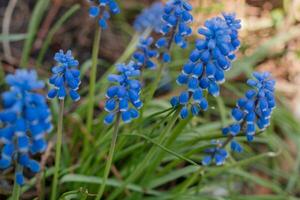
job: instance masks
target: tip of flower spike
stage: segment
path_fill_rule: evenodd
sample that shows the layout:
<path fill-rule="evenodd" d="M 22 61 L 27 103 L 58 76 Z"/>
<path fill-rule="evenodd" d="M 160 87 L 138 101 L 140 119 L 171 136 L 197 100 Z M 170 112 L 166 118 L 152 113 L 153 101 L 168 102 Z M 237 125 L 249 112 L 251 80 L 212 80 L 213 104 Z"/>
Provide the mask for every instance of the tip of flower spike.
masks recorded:
<path fill-rule="evenodd" d="M 68 50 L 65 54 L 63 50 L 61 50 L 55 54 L 54 58 L 57 62 L 58 64 L 52 68 L 52 72 L 53 74 L 51 78 L 49 79 L 49 83 L 55 87 L 49 91 L 48 94 L 48 98 L 51 99 L 58 97 L 58 99 L 63 100 L 67 95 L 68 92 L 73 100 L 74 101 L 78 101 L 80 98 L 79 94 L 75 91 L 78 89 L 81 82 L 80 79 L 80 72 L 77 68 L 79 64 L 79 63 L 72 55 L 72 51 Z"/>
<path fill-rule="evenodd" d="M 141 32 L 145 31 L 148 28 L 153 28 L 155 32 L 159 32 L 163 24 L 161 20 L 160 20 L 163 14 L 163 10 L 164 6 L 163 3 L 159 2 L 154 2 L 150 7 L 143 10 L 136 18 L 133 25 L 136 31 Z"/>
<path fill-rule="evenodd" d="M 19 90 L 27 91 L 31 91 L 38 90 L 44 88 L 45 85 L 43 81 L 38 80 L 37 74 L 35 70 L 15 70 L 17 71 L 13 74 L 10 74 L 5 77 L 6 83 L 12 87 L 15 87 L 21 89 Z"/>

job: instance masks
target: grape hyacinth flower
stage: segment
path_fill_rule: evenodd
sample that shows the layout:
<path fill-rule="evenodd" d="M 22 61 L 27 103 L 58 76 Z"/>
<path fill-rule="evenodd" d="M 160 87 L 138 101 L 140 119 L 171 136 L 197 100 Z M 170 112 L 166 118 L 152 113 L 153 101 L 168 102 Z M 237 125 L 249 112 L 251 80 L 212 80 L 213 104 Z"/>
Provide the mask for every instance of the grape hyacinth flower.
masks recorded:
<path fill-rule="evenodd" d="M 188 62 L 184 65 L 180 75 L 177 77 L 177 85 L 183 85 L 187 87 L 187 91 L 183 91 L 180 96 L 172 98 L 171 103 L 173 107 L 181 106 L 181 118 L 187 118 L 189 111 L 189 106 L 193 115 L 198 115 L 200 110 L 205 110 L 208 108 L 208 104 L 202 92 L 205 90 L 212 96 L 218 96 L 220 92 L 219 85 L 225 81 L 224 72 L 230 69 L 232 61 L 235 57 L 234 53 L 238 46 L 239 42 L 237 36 L 237 32 L 240 27 L 237 23 L 239 24 L 240 20 L 235 20 L 234 26 L 230 23 L 220 17 L 215 17 L 205 22 L 205 27 L 199 29 L 198 32 L 204 37 L 196 41 L 196 49 L 191 52 Z M 233 37 L 235 41 L 231 41 Z"/>
<path fill-rule="evenodd" d="M 193 30 L 188 25 L 194 20 L 190 12 L 192 9 L 192 5 L 186 0 L 169 0 L 166 4 L 164 9 L 164 13 L 162 17 L 162 21 L 163 23 L 162 27 L 160 31 L 162 34 L 164 36 L 157 40 L 156 45 L 158 49 L 163 49 L 163 53 L 162 58 L 164 62 L 170 62 L 171 58 L 168 52 L 171 46 L 172 42 L 175 42 L 178 46 L 182 48 L 186 48 L 187 44 L 186 37 L 190 36 Z"/>
<path fill-rule="evenodd" d="M 73 101 L 80 101 L 80 96 L 77 91 L 81 82 L 80 79 L 80 72 L 78 68 L 79 63 L 72 55 L 71 49 L 65 53 L 61 50 L 55 54 L 54 58 L 57 63 L 57 65 L 52 68 L 53 75 L 49 78 L 49 83 L 55 87 L 48 92 L 48 98 L 52 99 L 56 97 L 60 100 L 59 105 L 59 110 L 57 122 L 57 131 L 56 146 L 55 165 L 54 172 L 52 189 L 51 194 L 51 200 L 57 199 L 58 178 L 60 166 L 61 154 L 62 139 L 63 129 L 64 101 L 64 100 L 68 93 Z"/>
<path fill-rule="evenodd" d="M 162 21 L 160 20 L 164 12 L 164 7 L 163 3 L 159 2 L 154 2 L 150 7 L 143 10 L 136 18 L 133 24 L 134 28 L 136 31 L 141 33 L 148 29 L 152 29 L 156 32 L 158 33 L 161 29 L 162 25 Z"/>
<path fill-rule="evenodd" d="M 242 146 L 234 139 L 238 134 L 242 133 L 246 135 L 248 142 L 253 141 L 255 133 L 257 128 L 262 131 L 268 127 L 270 123 L 270 118 L 273 110 L 276 106 L 276 103 L 274 95 L 275 88 L 275 80 L 271 79 L 271 74 L 267 72 L 260 73 L 258 72 L 254 72 L 253 75 L 255 79 L 249 79 L 247 82 L 248 85 L 253 88 L 247 91 L 244 98 L 240 98 L 237 102 L 236 108 L 232 109 L 231 115 L 235 122 L 227 127 L 223 128 L 222 132 L 227 138 L 225 142 L 214 143 L 215 147 L 210 148 L 205 151 L 208 155 L 203 158 L 202 163 L 205 165 L 209 165 L 215 153 L 211 152 L 222 150 L 224 153 L 226 144 L 230 144 L 230 147 L 233 152 L 237 152 L 239 153 L 243 151 Z M 226 160 L 224 159 L 221 164 Z M 216 162 L 217 166 L 219 164 Z"/>
<path fill-rule="evenodd" d="M 215 162 L 216 166 L 223 165 L 225 161 L 228 156 L 228 154 L 226 150 L 224 148 L 221 141 L 217 140 L 213 140 L 212 139 L 211 144 L 215 146 L 210 148 L 209 148 L 204 151 L 207 155 L 203 157 L 202 164 L 206 166 L 212 164 L 210 163 Z"/>
<path fill-rule="evenodd" d="M 90 0 L 88 1 L 92 4 L 89 9 L 89 13 L 90 17 L 94 18 L 98 18 L 98 23 L 101 28 L 106 29 L 107 29 L 107 21 L 110 17 L 110 11 L 112 14 L 116 14 L 120 13 L 120 9 L 118 5 L 115 0 L 98 0 L 92 1 L 94 0 Z"/>
<path fill-rule="evenodd" d="M 16 176 L 16 180 L 17 184 L 21 185 L 24 183 L 23 168 L 26 168 L 35 173 L 39 172 L 40 168 L 39 163 L 31 157 L 36 154 L 44 152 L 47 146 L 46 136 L 52 129 L 51 118 L 51 114 L 44 97 L 35 91 L 44 88 L 44 82 L 38 80 L 37 73 L 33 70 L 28 71 L 26 70 L 16 70 L 15 74 L 6 75 L 5 81 L 10 86 L 10 90 L 2 94 L 3 111 L 0 112 L 0 142 L 2 150 L 1 152 L 0 169 L 5 169 L 13 165 L 14 161 L 21 167 L 17 167 Z"/>
<path fill-rule="evenodd" d="M 61 50 L 55 54 L 54 58 L 55 60 L 58 64 L 52 68 L 52 72 L 53 74 L 49 80 L 50 84 L 54 86 L 54 88 L 50 90 L 48 94 L 48 98 L 52 99 L 56 97 L 57 97 L 61 100 L 63 100 L 67 95 L 68 92 L 73 101 L 77 101 L 81 98 L 77 91 L 81 82 L 80 79 L 80 72 L 77 68 L 79 64 L 79 63 L 72 55 L 72 54 L 71 50 L 69 50 L 65 53 Z"/>
<path fill-rule="evenodd" d="M 155 50 L 150 48 L 153 42 L 153 38 L 151 37 L 147 37 L 149 38 L 141 38 L 138 46 L 136 51 L 133 55 L 133 59 L 135 60 L 137 64 L 136 65 L 137 69 L 141 70 L 144 67 L 148 69 L 152 69 L 156 68 L 156 64 L 152 61 L 152 58 L 154 58 L 158 56 L 158 52 Z"/>
<path fill-rule="evenodd" d="M 116 114 L 120 113 L 122 119 L 125 123 L 129 123 L 133 119 L 137 118 L 139 115 L 138 111 L 143 105 L 140 99 L 141 86 L 140 82 L 141 81 L 134 79 L 140 75 L 140 70 L 136 69 L 135 62 L 131 62 L 128 64 L 117 64 L 117 70 L 120 74 L 119 75 L 115 74 L 110 75 L 108 78 L 109 81 L 118 84 L 109 87 L 106 94 L 107 100 L 105 104 L 105 109 L 108 113 L 104 120 L 104 124 L 109 124 L 113 123 Z"/>
<path fill-rule="evenodd" d="M 276 105 L 274 94 L 275 80 L 271 79 L 271 74 L 267 72 L 260 73 L 258 72 L 254 72 L 253 75 L 255 79 L 248 79 L 247 83 L 252 89 L 248 90 L 245 94 L 245 98 L 240 98 L 237 102 L 236 108 L 232 109 L 231 113 L 232 117 L 235 121 L 235 123 L 223 129 L 223 134 L 226 135 L 230 134 L 232 138 L 242 132 L 246 135 L 248 142 L 253 141 L 255 133 L 257 128 L 261 131 L 267 128 L 270 124 L 270 119 L 272 112 Z M 234 147 L 237 145 L 231 145 Z M 234 150 L 234 148 L 231 149 Z"/>

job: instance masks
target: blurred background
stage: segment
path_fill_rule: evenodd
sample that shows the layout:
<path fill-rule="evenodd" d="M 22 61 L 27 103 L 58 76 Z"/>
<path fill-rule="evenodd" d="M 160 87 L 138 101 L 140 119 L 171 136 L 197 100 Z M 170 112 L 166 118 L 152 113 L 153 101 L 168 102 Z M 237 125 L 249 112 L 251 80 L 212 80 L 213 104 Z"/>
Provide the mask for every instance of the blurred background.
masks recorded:
<path fill-rule="evenodd" d="M 278 101 L 278 107 L 273 116 L 272 127 L 266 131 L 262 139 L 268 143 L 263 145 L 259 144 L 252 146 L 254 153 L 268 149 L 278 153 L 275 160 L 261 160 L 251 165 L 244 171 L 239 170 L 232 172 L 232 176 L 238 176 L 239 184 L 233 183 L 232 190 L 237 190 L 240 194 L 265 195 L 271 195 L 270 199 L 287 199 L 280 196 L 271 198 L 273 194 L 280 194 L 283 190 L 295 198 L 300 197 L 300 183 L 299 179 L 300 165 L 300 113 L 300 0 L 190 0 L 194 7 L 193 12 L 195 19 L 193 25 L 194 35 L 190 38 L 191 42 L 198 37 L 196 30 L 203 25 L 205 20 L 214 16 L 219 15 L 223 12 L 236 12 L 238 18 L 242 20 L 242 29 L 240 34 L 241 46 L 231 71 L 227 73 L 227 82 L 222 96 L 229 112 L 234 100 L 228 91 L 244 92 L 243 88 L 239 87 L 254 69 L 260 71 L 270 71 L 277 81 L 276 85 Z M 36 36 L 33 41 L 33 47 L 30 53 L 29 67 L 36 68 L 42 76 L 47 77 L 50 67 L 54 64 L 52 58 L 55 52 L 60 49 L 72 49 L 75 56 L 84 65 L 90 57 L 95 23 L 88 15 L 88 3 L 83 0 L 51 0 L 50 4 L 41 15 Z M 3 76 L 19 66 L 23 45 L 36 1 L 32 0 L 0 0 L 0 27 L 2 34 L 0 49 L 0 87 L 3 88 Z M 100 56 L 103 66 L 97 71 L 100 78 L 107 68 L 121 56 L 135 33 L 132 27 L 133 21 L 143 8 L 147 7 L 156 1 L 144 0 L 119 0 L 122 11 L 120 15 L 114 16 L 110 22 L 109 29 L 102 33 Z M 176 47 L 173 54 L 175 60 L 170 67 L 168 77 L 162 85 L 161 91 L 156 94 L 158 98 L 166 102 L 173 93 L 178 93 L 176 89 L 175 78 L 192 48 L 183 53 Z M 214 177 L 204 191 L 218 196 L 228 191 L 219 186 L 228 182 L 220 182 L 218 177 Z M 58 25 L 58 21 L 75 4 L 79 4 L 82 7 Z M 49 33 L 53 34 L 42 57 L 39 55 Z M 88 80 L 88 67 L 84 74 L 84 79 Z M 3 189 L 3 183 L 0 179 L 0 194 Z M 10 38 L 4 38 L 6 34 L 11 34 Z M 101 102 L 98 110 L 101 111 Z M 251 197 L 248 199 L 261 199 Z"/>

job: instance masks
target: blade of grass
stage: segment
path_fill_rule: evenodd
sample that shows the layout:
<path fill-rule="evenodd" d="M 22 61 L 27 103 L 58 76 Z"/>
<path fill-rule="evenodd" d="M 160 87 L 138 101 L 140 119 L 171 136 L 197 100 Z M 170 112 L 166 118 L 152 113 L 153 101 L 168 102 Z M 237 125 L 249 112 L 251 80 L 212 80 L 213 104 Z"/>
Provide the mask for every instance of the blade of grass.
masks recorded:
<path fill-rule="evenodd" d="M 150 142 L 155 145 L 162 149 L 164 151 L 174 156 L 191 164 L 196 166 L 201 167 L 201 165 L 200 165 L 188 158 L 175 152 L 156 142 L 150 138 L 144 135 L 134 134 L 122 134 L 125 136 L 135 136 L 143 138 L 149 142 Z"/>
<path fill-rule="evenodd" d="M 20 64 L 21 67 L 27 67 L 31 49 L 34 40 L 40 24 L 43 18 L 43 16 L 48 8 L 50 0 L 38 0 L 34 8 L 33 13 L 31 17 L 27 33 L 28 33 L 28 36 L 25 42 L 24 47 L 22 52 L 22 56 Z"/>
<path fill-rule="evenodd" d="M 193 166 L 186 166 L 188 167 L 181 168 L 177 170 L 173 170 L 172 172 L 166 175 L 153 180 L 149 182 L 148 187 L 152 189 L 163 185 L 169 182 L 177 179 L 183 176 L 186 176 L 195 172 L 199 170 L 199 167 Z"/>
<path fill-rule="evenodd" d="M 272 152 L 265 152 L 267 153 L 262 153 L 262 154 L 251 157 L 237 162 L 229 164 L 219 167 L 210 167 L 206 169 L 207 172 L 203 175 L 206 177 L 216 176 L 218 174 L 224 171 L 237 167 L 243 166 L 248 164 L 253 163 L 258 160 L 265 158 L 270 158 L 278 156 L 281 153 L 279 152 L 276 153 Z"/>
<path fill-rule="evenodd" d="M 0 42 L 9 41 L 9 42 L 13 42 L 23 40 L 27 38 L 27 34 L 10 34 L 8 35 L 4 34 L 0 34 Z"/>
<path fill-rule="evenodd" d="M 59 181 L 62 183 L 77 182 L 81 183 L 94 184 L 103 184 L 103 179 L 98 177 L 93 176 L 89 176 L 77 174 L 69 174 L 62 177 L 63 178 Z M 162 193 L 154 190 L 148 190 L 141 187 L 137 185 L 133 184 L 129 184 L 125 187 L 127 187 L 127 189 L 137 192 L 153 195 L 158 196 Z M 112 179 L 108 179 L 106 184 L 109 186 L 116 187 L 122 187 L 122 182 Z"/>

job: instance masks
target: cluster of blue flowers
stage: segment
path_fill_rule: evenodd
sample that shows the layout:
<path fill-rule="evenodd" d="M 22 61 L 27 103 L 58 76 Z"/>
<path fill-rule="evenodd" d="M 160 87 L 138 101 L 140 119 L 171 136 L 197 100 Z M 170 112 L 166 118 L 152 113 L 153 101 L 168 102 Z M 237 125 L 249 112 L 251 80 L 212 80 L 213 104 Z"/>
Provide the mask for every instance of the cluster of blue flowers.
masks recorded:
<path fill-rule="evenodd" d="M 153 38 L 151 37 L 147 37 L 149 38 L 141 38 L 138 47 L 137 45 L 137 49 L 133 55 L 133 59 L 136 61 L 136 67 L 140 70 L 144 67 L 148 69 L 152 69 L 156 68 L 156 66 L 155 62 L 152 61 L 152 58 L 158 57 L 158 52 L 155 50 L 151 48 L 151 46 L 153 43 Z"/>
<path fill-rule="evenodd" d="M 137 16 L 135 20 L 133 25 L 135 30 L 140 33 L 148 29 L 152 29 L 156 32 L 158 33 L 161 30 L 162 26 L 162 21 L 159 19 L 161 19 L 164 12 L 164 7 L 163 3 L 159 2 L 154 2 L 150 7 L 143 10 L 142 13 Z"/>
<path fill-rule="evenodd" d="M 45 139 L 46 135 L 52 130 L 51 118 L 51 114 L 44 97 L 35 91 L 44 88 L 44 82 L 37 80 L 37 75 L 35 71 L 17 70 L 15 74 L 7 75 L 6 79 L 6 83 L 10 86 L 10 90 L 2 94 L 3 111 L 0 112 L 0 143 L 2 147 L 0 163 L 0 169 L 5 169 L 11 166 L 15 161 L 22 167 L 17 169 L 16 176 L 17 183 L 21 185 L 24 183 L 23 168 L 27 168 L 36 174 L 40 170 L 39 163 L 31 158 L 31 156 L 42 152 L 46 149 L 47 143 Z"/>
<path fill-rule="evenodd" d="M 224 18 L 218 17 L 210 19 L 205 22 L 205 27 L 199 29 L 198 32 L 204 37 L 196 41 L 196 48 L 190 55 L 189 60 L 183 67 L 181 74 L 178 76 L 177 81 L 178 85 L 184 85 L 188 87 L 187 91 L 183 91 L 180 96 L 172 98 L 171 103 L 173 107 L 181 106 L 181 117 L 185 119 L 188 115 L 188 108 L 191 104 L 191 111 L 193 115 L 197 115 L 200 109 L 206 110 L 208 106 L 207 100 L 203 97 L 203 90 L 207 90 L 212 96 L 218 96 L 220 92 L 219 84 L 223 83 L 225 80 L 224 72 L 230 69 L 232 60 L 236 57 L 234 54 L 239 45 L 238 34 L 238 29 L 240 29 L 240 20 L 236 20 L 234 14 L 223 14 Z"/>
<path fill-rule="evenodd" d="M 235 122 L 222 130 L 224 135 L 229 137 L 231 150 L 235 152 L 242 152 L 242 146 L 233 138 L 242 132 L 245 134 L 249 142 L 253 141 L 257 126 L 259 130 L 263 130 L 268 127 L 270 123 L 270 119 L 272 112 L 276 105 L 274 94 L 275 86 L 275 80 L 272 79 L 270 73 L 266 72 L 262 73 L 254 72 L 253 75 L 255 79 L 248 79 L 247 84 L 253 88 L 247 91 L 244 98 L 240 98 L 237 102 L 236 108 L 232 109 L 231 115 Z M 205 152 L 211 155 L 204 157 L 203 164 L 208 165 L 211 159 L 207 158 L 210 157 L 214 159 L 215 153 L 212 151 Z M 225 151 L 223 144 L 208 150 L 219 150 Z M 226 157 L 222 157 L 224 158 L 220 160 L 225 160 Z M 217 164 L 217 158 L 215 158 L 216 162 Z"/>
<path fill-rule="evenodd" d="M 54 58 L 58 65 L 57 65 L 52 68 L 52 72 L 53 74 L 49 80 L 50 84 L 54 86 L 54 88 L 50 90 L 48 94 L 48 98 L 52 99 L 56 97 L 57 97 L 61 100 L 63 100 L 67 95 L 68 92 L 73 101 L 77 101 L 81 98 L 77 91 L 81 82 L 80 79 L 80 72 L 77 68 L 79 64 L 77 60 L 76 61 L 72 55 L 72 54 L 71 50 L 68 50 L 65 54 L 62 49 L 60 51 L 56 53 Z"/>
<path fill-rule="evenodd" d="M 170 62 L 171 58 L 169 53 L 169 49 L 173 41 L 182 48 L 186 48 L 187 44 L 186 37 L 190 36 L 193 30 L 188 25 L 194 20 L 190 12 L 192 9 L 192 5 L 186 0 L 169 0 L 166 4 L 164 8 L 164 13 L 162 17 L 162 21 L 163 23 L 162 27 L 160 31 L 164 36 L 157 40 L 156 44 L 157 48 L 161 49 L 162 48 L 164 52 L 162 56 L 164 62 Z"/>
<path fill-rule="evenodd" d="M 96 0 L 96 2 L 92 1 L 94 0 L 88 0 L 90 1 L 92 5 L 90 7 L 89 11 L 89 15 L 94 18 L 98 18 L 98 23 L 101 28 L 106 29 L 107 27 L 107 21 L 110 17 L 110 11 L 112 14 L 116 14 L 120 13 L 120 10 L 118 5 L 115 0 Z M 108 6 L 108 11 L 107 9 Z"/>
<path fill-rule="evenodd" d="M 105 109 L 108 113 L 105 118 L 104 121 L 105 124 L 109 124 L 113 123 L 116 115 L 120 114 L 122 119 L 125 123 L 129 123 L 133 119 L 138 118 L 139 114 L 137 110 L 141 108 L 143 104 L 140 99 L 140 95 L 141 87 L 140 81 L 135 79 L 135 78 L 140 76 L 140 70 L 138 70 L 134 62 L 130 62 L 129 64 L 117 64 L 117 71 L 121 74 L 113 74 L 108 77 L 108 81 L 118 84 L 109 87 L 106 94 L 107 100 L 105 104 Z"/>
<path fill-rule="evenodd" d="M 209 148 L 204 151 L 207 155 L 203 157 L 202 164 L 204 165 L 208 165 L 213 162 L 218 166 L 224 164 L 225 161 L 228 156 L 228 154 L 227 152 L 222 146 L 223 143 L 221 141 L 217 140 L 214 140 L 210 143 L 214 146 L 213 147 Z"/>
<path fill-rule="evenodd" d="M 272 112 L 276 105 L 274 93 L 275 80 L 271 79 L 270 73 L 266 72 L 262 73 L 254 72 L 253 75 L 256 79 L 248 79 L 247 84 L 253 88 L 247 91 L 244 98 L 240 98 L 237 102 L 236 108 L 232 109 L 232 117 L 235 121 L 235 123 L 223 129 L 223 134 L 227 135 L 228 134 L 235 136 L 241 132 L 241 131 L 245 133 L 248 141 L 253 141 L 256 130 L 255 123 L 259 129 L 262 130 L 269 126 Z"/>

